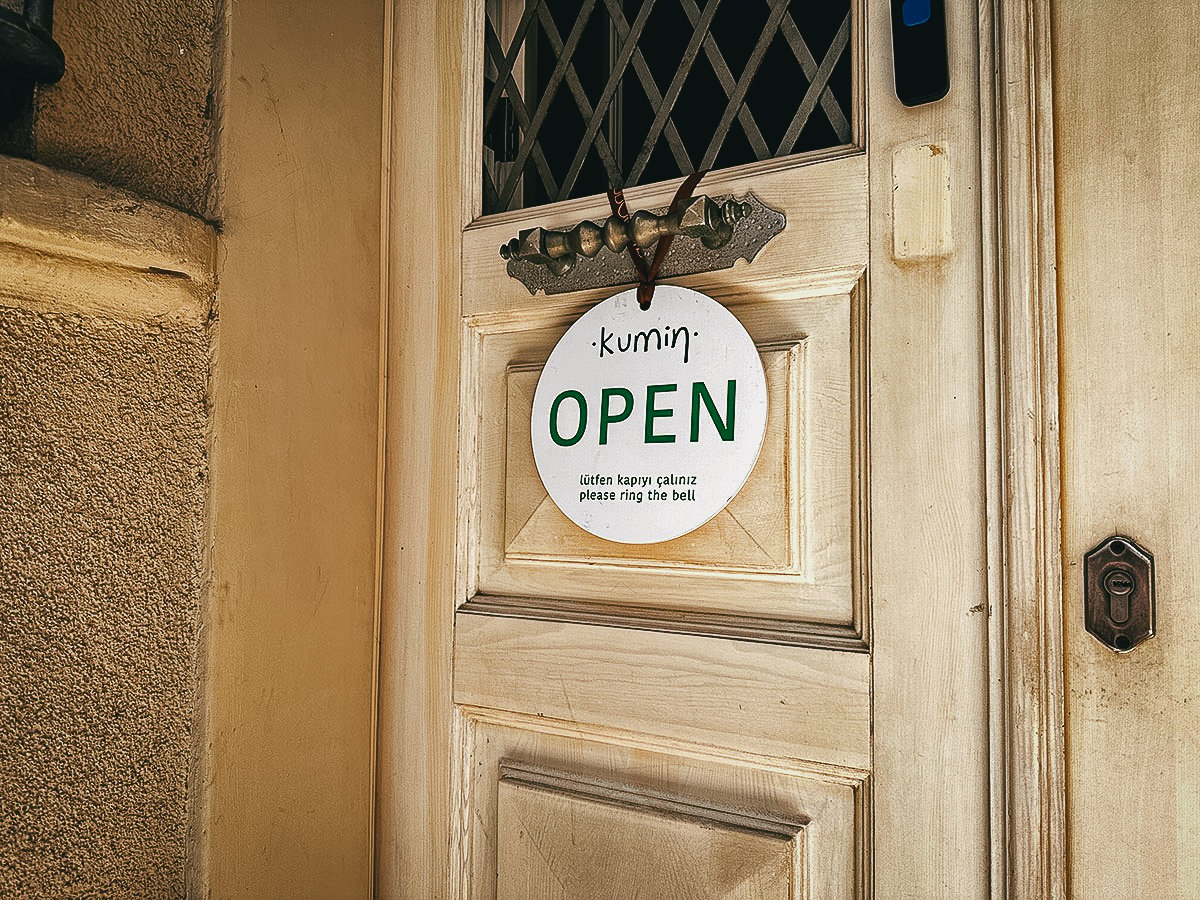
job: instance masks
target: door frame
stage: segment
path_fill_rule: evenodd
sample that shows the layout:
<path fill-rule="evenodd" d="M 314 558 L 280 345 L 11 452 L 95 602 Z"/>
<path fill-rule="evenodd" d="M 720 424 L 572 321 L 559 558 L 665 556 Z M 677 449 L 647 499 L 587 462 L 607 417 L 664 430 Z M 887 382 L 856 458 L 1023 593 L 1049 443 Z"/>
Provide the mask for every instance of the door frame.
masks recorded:
<path fill-rule="evenodd" d="M 992 830 L 993 898 L 1061 900 L 1067 896 L 1065 738 L 1059 415 L 1059 387 L 1050 0 L 994 0 L 981 6 L 980 43 L 984 218 L 985 324 L 995 378 L 988 378 L 987 437 L 992 610 L 990 625 Z"/>
<path fill-rule="evenodd" d="M 431 3 L 432 15 L 412 2 L 390 2 L 385 67 L 391 86 L 385 101 L 383 328 L 386 350 L 381 376 L 381 495 L 374 835 L 374 894 L 379 897 L 458 897 L 465 873 L 453 870 L 451 846 L 467 825 L 454 820 L 454 762 L 443 748 L 453 744 L 457 725 L 450 691 L 454 612 L 450 605 L 411 602 L 427 594 L 452 595 L 459 550 L 453 528 L 458 502 L 458 437 L 451 416 L 429 416 L 428 412 L 459 397 L 460 322 L 457 297 L 462 228 L 472 215 L 461 187 L 470 176 L 462 93 L 462 48 L 476 45 L 461 3 Z M 979 33 L 982 146 L 985 390 L 989 567 L 989 726 L 991 786 L 992 900 L 1063 900 L 1066 896 L 1065 784 L 1057 307 L 1049 0 L 993 0 L 980 5 Z M 427 824 L 419 835 L 410 826 L 414 820 Z"/>

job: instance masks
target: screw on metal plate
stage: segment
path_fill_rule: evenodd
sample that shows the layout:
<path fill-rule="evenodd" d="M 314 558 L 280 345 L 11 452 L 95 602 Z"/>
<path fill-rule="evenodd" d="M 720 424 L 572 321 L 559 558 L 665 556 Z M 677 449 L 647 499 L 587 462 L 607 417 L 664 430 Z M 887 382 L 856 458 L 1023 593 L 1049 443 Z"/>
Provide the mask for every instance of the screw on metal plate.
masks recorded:
<path fill-rule="evenodd" d="M 1085 624 L 1088 631 L 1105 645 L 1118 652 L 1127 652 L 1154 634 L 1155 620 L 1155 605 L 1152 555 L 1127 536 L 1114 535 L 1092 549 L 1084 558 L 1085 604 Z"/>
<path fill-rule="evenodd" d="M 676 241 L 658 274 L 664 278 L 730 268 L 739 257 L 751 262 L 762 248 L 786 226 L 786 215 L 767 206 L 751 192 L 741 199 L 698 196 L 691 199 L 671 217 L 665 208 L 654 211 L 636 211 L 627 222 L 611 216 L 601 225 L 587 220 L 568 230 L 526 229 L 499 249 L 510 276 L 520 280 L 533 295 L 540 291 L 552 294 L 638 282 L 638 274 L 625 250 L 630 243 L 645 250 L 669 232 L 692 240 Z"/>

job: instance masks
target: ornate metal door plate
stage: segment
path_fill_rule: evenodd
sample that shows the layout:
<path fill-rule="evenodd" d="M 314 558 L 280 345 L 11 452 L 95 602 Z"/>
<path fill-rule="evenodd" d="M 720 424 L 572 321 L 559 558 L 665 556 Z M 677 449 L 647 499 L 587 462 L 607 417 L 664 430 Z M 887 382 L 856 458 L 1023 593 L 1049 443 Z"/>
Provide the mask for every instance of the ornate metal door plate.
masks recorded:
<path fill-rule="evenodd" d="M 667 215 L 667 207 L 637 212 L 626 222 L 611 216 L 602 226 L 588 220 L 568 230 L 526 229 L 500 249 L 509 275 L 521 281 L 531 293 L 556 294 L 637 283 L 639 275 L 625 249 L 630 244 L 647 249 L 668 232 L 678 235 L 658 274 L 660 279 L 730 268 L 739 259 L 753 260 L 765 245 L 786 226 L 786 215 L 765 205 L 752 192 L 737 201 L 731 196 L 712 198 L 701 196 L 690 201 L 674 216 Z"/>

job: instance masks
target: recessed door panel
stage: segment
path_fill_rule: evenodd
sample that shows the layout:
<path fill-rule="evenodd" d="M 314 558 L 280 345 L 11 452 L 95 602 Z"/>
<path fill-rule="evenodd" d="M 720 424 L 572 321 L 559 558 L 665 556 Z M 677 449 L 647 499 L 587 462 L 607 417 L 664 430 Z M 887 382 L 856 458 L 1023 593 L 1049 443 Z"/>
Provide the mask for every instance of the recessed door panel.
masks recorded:
<path fill-rule="evenodd" d="M 698 897 L 746 900 L 851 900 L 862 887 L 863 773 L 765 765 L 762 760 L 733 760 L 609 736 L 599 737 L 556 724 L 471 710 L 463 724 L 472 762 L 467 792 L 470 813 L 471 900 L 524 900 L 556 897 L 619 900 L 638 895 L 664 900 L 691 900 Z"/>
<path fill-rule="evenodd" d="M 748 481 L 724 511 L 698 530 L 672 541 L 646 545 L 618 544 L 589 535 L 570 522 L 547 495 L 534 465 L 530 441 L 530 411 L 541 364 L 571 318 L 562 315 L 543 327 L 529 328 L 525 322 L 470 329 L 478 412 L 477 454 L 478 504 L 471 512 L 478 517 L 478 594 L 484 597 L 519 597 L 552 613 L 567 607 L 558 601 L 593 601 L 605 605 L 759 617 L 784 622 L 842 626 L 847 635 L 856 634 L 860 619 L 856 570 L 863 557 L 852 537 L 866 532 L 858 500 L 864 477 L 861 406 L 865 297 L 859 285 L 843 294 L 792 299 L 779 296 L 748 298 L 730 306 L 758 343 L 768 386 L 768 427 L 758 461 Z M 649 500 L 644 507 L 634 505 L 630 514 L 653 514 Z"/>

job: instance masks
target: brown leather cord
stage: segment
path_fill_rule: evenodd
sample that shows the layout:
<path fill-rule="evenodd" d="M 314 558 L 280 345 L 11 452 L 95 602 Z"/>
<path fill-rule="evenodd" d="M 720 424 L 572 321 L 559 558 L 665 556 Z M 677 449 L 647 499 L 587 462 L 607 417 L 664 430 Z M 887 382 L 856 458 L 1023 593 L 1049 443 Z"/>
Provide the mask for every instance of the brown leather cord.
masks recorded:
<path fill-rule="evenodd" d="M 675 234 L 668 234 L 658 240 L 653 260 L 648 264 L 640 249 L 630 240 L 628 246 L 628 250 L 639 277 L 637 297 L 640 308 L 644 310 L 649 309 L 652 299 L 657 275 L 675 237 Z M 708 170 L 700 170 L 689 175 L 680 186 L 671 202 L 668 214 L 673 216 L 681 205 L 690 199 L 696 186 Z M 630 217 L 623 193 L 623 189 L 614 190 L 610 188 L 607 192 L 613 214 L 628 223 Z"/>

